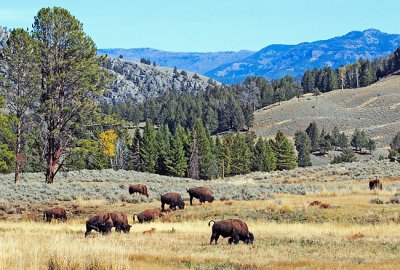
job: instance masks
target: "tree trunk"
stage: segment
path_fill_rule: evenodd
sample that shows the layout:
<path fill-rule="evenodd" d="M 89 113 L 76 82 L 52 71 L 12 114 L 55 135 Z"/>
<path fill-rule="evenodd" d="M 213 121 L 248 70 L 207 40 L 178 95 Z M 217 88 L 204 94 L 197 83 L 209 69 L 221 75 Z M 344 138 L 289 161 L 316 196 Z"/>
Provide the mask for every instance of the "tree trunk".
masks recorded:
<path fill-rule="evenodd" d="M 16 136 L 17 134 L 16 143 L 16 153 L 15 151 L 16 156 L 15 173 L 15 183 L 17 183 L 20 179 L 20 162 L 21 142 L 21 125 L 19 122 L 17 125 Z"/>

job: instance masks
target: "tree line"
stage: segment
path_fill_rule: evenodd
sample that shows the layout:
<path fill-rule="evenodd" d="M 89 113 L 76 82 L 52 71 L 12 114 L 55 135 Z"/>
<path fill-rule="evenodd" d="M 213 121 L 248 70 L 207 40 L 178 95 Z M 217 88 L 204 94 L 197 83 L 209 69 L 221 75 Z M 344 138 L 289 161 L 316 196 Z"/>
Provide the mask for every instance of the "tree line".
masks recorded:
<path fill-rule="evenodd" d="M 301 81 L 301 85 L 303 89 L 304 93 L 327 92 L 338 89 L 366 87 L 374 83 L 382 78 L 400 70 L 400 47 L 398 49 L 386 57 L 378 58 L 371 62 L 369 59 L 360 59 L 354 63 L 340 66 L 337 70 L 327 66 L 320 69 L 316 68 L 311 70 L 307 69 L 303 75 Z"/>

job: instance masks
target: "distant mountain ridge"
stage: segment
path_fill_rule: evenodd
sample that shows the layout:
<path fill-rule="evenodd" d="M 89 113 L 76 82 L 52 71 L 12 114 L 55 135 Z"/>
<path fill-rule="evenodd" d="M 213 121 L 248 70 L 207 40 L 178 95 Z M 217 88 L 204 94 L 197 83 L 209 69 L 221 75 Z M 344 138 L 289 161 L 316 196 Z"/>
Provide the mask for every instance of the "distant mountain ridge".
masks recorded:
<path fill-rule="evenodd" d="M 236 52 L 232 51 L 210 52 L 170 52 L 148 48 L 126 49 L 117 48 L 115 49 L 99 49 L 98 54 L 107 54 L 108 56 L 116 58 L 122 55 L 124 60 L 134 61 L 138 61 L 142 58 L 150 60 L 151 62 L 155 61 L 157 65 L 174 68 L 175 66 L 178 68 L 200 74 L 203 74 L 226 63 L 238 61 L 254 53 L 255 52 L 243 50 Z"/>
<path fill-rule="evenodd" d="M 169 52 L 146 48 L 136 49 L 98 49 L 99 54 L 107 54 L 112 57 L 118 57 L 122 54 L 125 60 L 138 60 L 143 57 L 162 66 L 175 67 L 204 75 L 226 84 L 233 84 L 242 82 L 248 76 L 262 76 L 268 79 L 274 79 L 289 75 L 299 79 L 307 68 L 329 66 L 336 68 L 343 64 L 353 63 L 360 58 L 367 58 L 372 60 L 389 54 L 400 46 L 400 34 L 387 34 L 375 29 L 370 29 L 363 31 L 353 31 L 344 35 L 325 40 L 321 40 L 313 42 L 305 42 L 294 45 L 273 44 L 255 52 L 248 51 L 230 52 L 194 53 L 188 52 Z"/>
<path fill-rule="evenodd" d="M 221 82 L 230 84 L 242 82 L 247 76 L 262 76 L 268 79 L 273 79 L 282 77 L 286 75 L 290 75 L 298 78 L 309 68 L 329 66 L 333 68 L 336 68 L 343 64 L 351 63 L 356 61 L 360 58 L 366 58 L 373 60 L 376 58 L 388 55 L 400 46 L 400 35 L 396 34 L 387 34 L 375 29 L 370 29 L 363 31 L 354 31 L 342 36 L 329 39 L 312 42 L 306 42 L 295 45 L 270 45 L 244 59 L 223 65 L 204 74 Z"/>

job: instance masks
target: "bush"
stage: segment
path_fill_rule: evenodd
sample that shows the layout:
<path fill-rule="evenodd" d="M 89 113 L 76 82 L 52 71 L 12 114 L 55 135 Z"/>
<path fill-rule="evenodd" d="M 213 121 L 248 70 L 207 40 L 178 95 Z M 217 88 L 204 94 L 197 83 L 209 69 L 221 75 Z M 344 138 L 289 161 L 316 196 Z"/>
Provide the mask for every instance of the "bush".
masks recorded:
<path fill-rule="evenodd" d="M 384 202 L 384 201 L 378 198 L 372 198 L 371 200 L 370 198 L 370 203 L 377 204 L 383 204 Z"/>

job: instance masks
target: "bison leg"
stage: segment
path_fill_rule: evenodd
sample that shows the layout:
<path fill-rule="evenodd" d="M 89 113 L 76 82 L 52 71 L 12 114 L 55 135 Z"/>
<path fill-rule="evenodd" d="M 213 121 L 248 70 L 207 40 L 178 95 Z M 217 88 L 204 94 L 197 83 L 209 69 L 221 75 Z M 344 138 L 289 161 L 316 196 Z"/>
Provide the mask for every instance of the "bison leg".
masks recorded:
<path fill-rule="evenodd" d="M 212 235 L 210 241 L 210 246 L 214 240 L 216 245 L 220 235 L 217 233 L 212 233 Z"/>
<path fill-rule="evenodd" d="M 161 207 L 162 210 L 164 210 L 165 204 L 166 203 L 162 202 Z"/>
<path fill-rule="evenodd" d="M 192 201 L 193 203 L 193 196 L 190 196 L 190 203 L 191 207 L 193 205 Z"/>
<path fill-rule="evenodd" d="M 239 236 L 235 233 L 234 232 L 229 240 L 229 244 L 232 244 L 232 241 L 234 244 L 238 244 L 239 242 Z"/>

